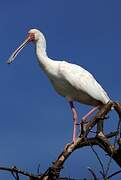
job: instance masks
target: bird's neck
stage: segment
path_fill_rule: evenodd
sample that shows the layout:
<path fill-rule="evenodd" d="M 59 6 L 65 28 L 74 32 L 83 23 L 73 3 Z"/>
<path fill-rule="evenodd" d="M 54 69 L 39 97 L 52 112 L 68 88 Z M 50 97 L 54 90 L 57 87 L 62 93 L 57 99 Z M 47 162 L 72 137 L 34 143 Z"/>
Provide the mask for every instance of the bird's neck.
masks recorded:
<path fill-rule="evenodd" d="M 40 65 L 42 69 L 46 71 L 46 70 L 49 66 L 49 65 L 51 62 L 50 63 L 51 59 L 47 56 L 46 47 L 46 42 L 42 42 L 38 40 L 36 43 L 36 52 L 39 64 Z"/>
<path fill-rule="evenodd" d="M 46 74 L 47 75 L 49 79 L 53 79 L 53 77 L 57 77 L 58 75 L 58 69 L 61 61 L 56 61 L 51 59 L 47 56 L 46 49 L 46 44 L 44 44 L 40 41 L 41 42 L 37 42 L 36 45 L 36 52 L 38 60 L 40 66 Z M 46 43 L 45 41 L 44 43 Z"/>
<path fill-rule="evenodd" d="M 46 49 L 46 42 L 44 41 L 38 40 L 36 43 L 36 49 L 37 57 L 38 55 L 47 56 Z"/>

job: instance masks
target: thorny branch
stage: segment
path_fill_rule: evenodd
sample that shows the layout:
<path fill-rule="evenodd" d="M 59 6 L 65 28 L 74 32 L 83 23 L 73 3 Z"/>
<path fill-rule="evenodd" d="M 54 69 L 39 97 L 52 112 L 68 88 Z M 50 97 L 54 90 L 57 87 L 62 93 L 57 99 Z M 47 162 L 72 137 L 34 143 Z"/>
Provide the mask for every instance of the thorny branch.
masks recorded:
<path fill-rule="evenodd" d="M 71 155 L 74 151 L 83 147 L 88 146 L 92 146 L 97 145 L 105 151 L 108 155 L 110 157 L 121 167 L 121 138 L 119 138 L 116 148 L 113 144 L 112 145 L 109 141 L 110 138 L 117 136 L 119 132 L 117 131 L 111 132 L 108 134 L 104 134 L 103 129 L 103 125 L 105 121 L 107 115 L 113 106 L 117 113 L 119 117 L 119 120 L 121 120 L 121 105 L 118 103 L 110 101 L 109 103 L 108 103 L 98 112 L 96 114 L 85 126 L 85 124 L 81 124 L 81 128 L 82 130 L 75 143 L 73 143 L 73 142 L 67 145 L 66 146 L 63 151 L 53 163 L 52 166 L 47 169 L 45 173 L 37 175 L 36 175 L 29 173 L 23 171 L 14 167 L 11 168 L 1 167 L 0 168 L 1 171 L 8 171 L 15 175 L 16 173 L 16 180 L 19 180 L 19 174 L 21 174 L 30 178 L 30 180 L 51 180 L 68 179 L 66 178 L 59 178 L 60 176 L 61 169 L 63 169 L 63 166 L 65 162 Z M 92 129 L 95 125 L 97 125 L 97 129 L 96 136 L 92 137 L 90 137 L 90 133 Z M 117 174 L 121 171 L 116 171 L 118 172 L 115 172 L 111 175 L 105 177 L 104 171 L 102 174 L 102 177 L 103 175 L 105 179 L 108 179 Z M 95 173 L 89 168 L 89 170 L 95 180 L 97 179 L 97 177 Z"/>

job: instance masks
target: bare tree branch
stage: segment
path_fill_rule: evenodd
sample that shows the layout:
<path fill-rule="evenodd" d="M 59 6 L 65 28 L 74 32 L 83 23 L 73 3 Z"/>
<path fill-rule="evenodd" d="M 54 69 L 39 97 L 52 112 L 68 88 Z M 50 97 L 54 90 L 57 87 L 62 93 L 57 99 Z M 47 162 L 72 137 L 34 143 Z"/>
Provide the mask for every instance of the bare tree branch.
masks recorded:
<path fill-rule="evenodd" d="M 48 168 L 43 174 L 39 174 L 39 165 L 38 167 L 38 171 L 37 175 L 32 174 L 16 168 L 17 167 L 8 168 L 4 167 L 0 167 L 1 172 L 2 171 L 7 171 L 13 174 L 14 178 L 16 178 L 16 180 L 20 180 L 19 175 L 20 174 L 26 176 L 30 178 L 30 180 L 51 180 L 70 179 L 68 178 L 59 178 L 61 170 L 62 169 L 65 162 L 71 155 L 74 151 L 81 148 L 87 146 L 91 146 L 93 149 L 93 145 L 96 145 L 103 149 L 108 155 L 110 157 L 121 167 L 121 151 L 120 140 L 121 138 L 119 137 L 118 141 L 114 142 L 119 146 L 119 148 L 115 147 L 115 145 L 110 143 L 109 138 L 115 137 L 120 134 L 118 130 L 105 135 L 103 131 L 103 124 L 105 120 L 107 114 L 111 109 L 113 105 L 114 107 L 119 116 L 120 121 L 121 119 L 121 105 L 118 103 L 114 103 L 110 101 L 109 103 L 108 103 L 98 112 L 96 114 L 87 124 L 82 124 L 81 122 L 81 130 L 80 134 L 77 138 L 75 143 L 71 143 L 67 145 L 66 146 L 62 152 L 58 157 L 51 167 Z M 97 158 L 100 162 L 100 164 L 102 167 L 102 175 L 104 179 L 108 179 L 117 174 L 121 172 L 121 171 L 118 171 L 114 173 L 107 177 L 106 176 L 104 172 L 104 168 L 102 164 L 102 162 L 98 156 L 95 152 Z M 95 125 L 97 125 L 98 123 L 96 135 L 94 137 L 90 137 L 90 132 Z M 89 170 L 95 180 L 99 180 L 96 176 L 96 175 L 91 168 L 87 169 Z M 70 180 L 72 180 L 71 177 Z"/>
<path fill-rule="evenodd" d="M 95 180 L 99 180 L 93 170 L 89 167 L 88 168 L 89 172 L 91 173 L 94 179 Z"/>
<path fill-rule="evenodd" d="M 116 172 L 111 174 L 111 175 L 107 177 L 109 179 L 118 174 L 121 173 L 121 170 L 117 171 Z"/>
<path fill-rule="evenodd" d="M 95 125 L 99 120 L 103 120 L 108 112 L 109 112 L 113 104 L 111 101 L 108 103 L 98 112 L 97 113 L 94 117 L 86 126 L 85 130 L 83 134 L 81 132 L 80 135 L 77 139 L 75 143 L 72 143 L 65 147 L 63 152 L 61 153 L 57 159 L 50 168 L 47 175 L 45 177 L 46 180 L 50 179 L 55 180 L 59 177 L 60 172 L 63 167 L 63 165 L 67 158 L 71 155 L 73 151 L 78 150 L 76 149 L 80 148 L 80 143 L 82 147 L 82 143 L 85 142 L 85 139 L 88 134 L 90 131 Z"/>
<path fill-rule="evenodd" d="M 17 168 L 15 166 L 10 168 L 8 167 L 0 167 L 0 171 L 4 171 L 11 172 L 13 174 L 14 173 L 19 174 L 33 178 L 37 180 L 40 180 L 40 176 L 37 176 L 31 173 L 29 173 Z M 15 175 L 14 176 L 15 178 Z M 17 180 L 18 180 L 18 179 L 17 178 Z"/>

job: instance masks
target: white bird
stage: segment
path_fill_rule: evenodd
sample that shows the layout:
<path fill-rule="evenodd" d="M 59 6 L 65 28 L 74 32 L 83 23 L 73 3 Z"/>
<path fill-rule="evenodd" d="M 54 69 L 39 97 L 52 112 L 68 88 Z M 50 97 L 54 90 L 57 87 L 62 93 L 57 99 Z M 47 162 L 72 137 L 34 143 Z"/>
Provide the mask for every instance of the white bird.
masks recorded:
<path fill-rule="evenodd" d="M 48 77 L 54 88 L 60 95 L 66 97 L 70 105 L 73 115 L 74 124 L 73 135 L 73 141 L 75 144 L 76 138 L 76 132 L 77 122 L 78 118 L 76 109 L 74 106 L 73 101 L 77 101 L 83 104 L 94 106 L 92 110 L 83 117 L 83 120 L 86 120 L 88 116 L 92 114 L 92 113 L 103 105 L 107 103 L 110 99 L 107 94 L 104 90 L 91 74 L 86 70 L 78 65 L 69 63 L 65 61 L 58 61 L 50 59 L 47 54 L 46 49 L 46 41 L 44 36 L 43 33 L 36 29 L 31 29 L 28 33 L 28 35 L 24 42 L 14 51 L 7 62 L 10 64 L 16 57 L 21 50 L 30 42 L 34 42 L 36 46 L 36 53 L 40 67 L 42 68 Z"/>

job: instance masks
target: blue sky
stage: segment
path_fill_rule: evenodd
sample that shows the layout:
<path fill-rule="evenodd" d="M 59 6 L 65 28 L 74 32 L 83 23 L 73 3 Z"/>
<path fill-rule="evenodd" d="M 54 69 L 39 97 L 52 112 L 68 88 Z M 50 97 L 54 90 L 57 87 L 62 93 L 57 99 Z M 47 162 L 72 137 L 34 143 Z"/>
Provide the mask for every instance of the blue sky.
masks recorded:
<path fill-rule="evenodd" d="M 29 29 L 34 28 L 38 28 L 44 33 L 47 40 L 47 51 L 50 58 L 61 60 L 66 60 L 70 62 L 78 64 L 89 70 L 97 79 L 107 92 L 112 100 L 121 100 L 120 74 L 121 60 L 121 1 L 105 0 L 98 1 L 96 0 L 75 0 L 50 0 L 33 0 L 29 1 L 1 0 L 0 5 L 0 20 L 1 24 L 0 33 L 1 40 L 0 57 L 0 81 L 1 85 L 0 92 L 0 120 L 0 165 L 7 166 L 16 165 L 16 166 L 29 171 L 35 172 L 39 163 L 43 172 L 53 162 L 66 144 L 71 141 L 73 125 L 72 116 L 69 106 L 64 98 L 58 95 L 53 89 L 46 76 L 38 66 L 33 44 L 28 45 L 20 54 L 10 67 L 5 63 L 13 51 L 24 39 Z M 84 148 L 74 153 L 72 157 L 67 162 L 63 171 L 63 175 L 75 177 L 88 176 L 87 167 L 92 166 L 97 172 L 97 161 L 90 149 Z M 107 123 L 106 130 L 108 132 L 114 128 L 117 122 L 115 113 L 113 112 L 110 119 Z M 80 119 L 90 108 L 87 106 L 76 103 L 78 110 Z M 102 150 L 97 149 L 100 153 L 102 157 L 106 154 Z M 7 175 L 0 174 L 0 177 L 6 179 Z M 117 168 L 113 163 L 112 170 Z"/>

